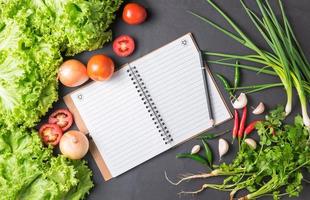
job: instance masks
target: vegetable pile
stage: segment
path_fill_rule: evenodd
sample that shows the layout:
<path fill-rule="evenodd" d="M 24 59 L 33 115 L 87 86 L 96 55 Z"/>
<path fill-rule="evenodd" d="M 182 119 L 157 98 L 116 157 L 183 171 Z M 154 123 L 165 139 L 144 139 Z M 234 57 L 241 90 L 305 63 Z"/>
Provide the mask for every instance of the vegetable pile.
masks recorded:
<path fill-rule="evenodd" d="M 26 127 L 33 127 L 38 120 L 40 116 L 44 115 L 51 106 L 58 99 L 57 88 L 57 70 L 62 61 L 61 53 L 68 55 L 72 55 L 87 50 L 91 50 L 99 48 L 107 41 L 111 40 L 111 32 L 108 28 L 114 18 L 114 13 L 119 7 L 121 0 L 115 0 L 101 1 L 97 0 L 85 1 L 63 0 L 64 1 L 54 0 L 49 1 L 37 0 L 12 0 L 8 1 L 4 0 L 0 0 L 0 113 L 0 123 L 10 127 L 18 125 L 22 125 Z"/>
<path fill-rule="evenodd" d="M 93 185 L 91 178 L 91 172 L 84 161 L 68 159 L 64 156 L 53 157 L 51 145 L 48 148 L 44 147 L 38 133 L 28 129 L 34 126 L 58 98 L 58 84 L 57 75 L 58 69 L 63 60 L 62 55 L 70 56 L 85 51 L 100 48 L 103 44 L 111 39 L 112 34 L 109 26 L 115 18 L 114 14 L 123 0 L 107 0 L 103 1 L 97 0 L 51 0 L 47 1 L 41 0 L 0 0 L 0 187 L 1 199 L 48 199 L 52 200 L 65 199 L 72 200 L 83 199 Z M 65 116 L 51 119 L 52 125 L 58 128 L 58 133 L 52 132 L 51 127 L 45 127 L 46 131 L 41 131 L 42 140 L 49 144 L 56 145 L 59 141 L 62 132 L 71 126 L 72 122 Z M 82 152 L 84 156 L 88 149 L 88 145 L 86 152 Z M 86 81 L 88 77 L 81 81 Z"/>
<path fill-rule="evenodd" d="M 230 198 L 232 199 L 238 191 L 245 189 L 249 192 L 247 195 L 239 198 L 239 200 L 255 199 L 264 196 L 272 195 L 275 200 L 285 195 L 294 196 L 298 196 L 302 189 L 303 169 L 310 170 L 310 148 L 309 144 L 310 140 L 309 130 L 305 127 L 301 116 L 296 116 L 294 124 L 284 124 L 285 112 L 284 107 L 280 107 L 272 111 L 266 116 L 266 120 L 256 124 L 256 128 L 260 138 L 260 142 L 257 148 L 253 148 L 245 143 L 242 143 L 238 154 L 231 164 L 222 164 L 214 169 L 210 173 L 194 175 L 182 178 L 179 182 L 173 184 L 177 185 L 184 181 L 193 179 L 220 176 L 226 177 L 221 184 L 204 184 L 200 190 L 192 192 L 181 192 L 193 194 L 203 191 L 205 189 L 210 188 L 222 191 L 230 191 Z M 286 192 L 281 193 L 284 189 Z"/>
<path fill-rule="evenodd" d="M 36 131 L 32 131 L 30 132 L 24 129 L 15 128 L 10 131 L 1 130 L 0 135 L 0 187 L 1 199 L 38 199 L 36 200 L 45 199 L 56 200 L 60 199 L 73 200 L 83 199 L 83 198 L 93 185 L 91 178 L 91 170 L 86 166 L 85 161 L 77 160 L 73 161 L 69 160 L 62 156 L 54 157 L 52 155 L 52 149 L 43 147 L 40 137 Z"/>
<path fill-rule="evenodd" d="M 246 13 L 259 33 L 261 34 L 269 48 L 270 49 L 262 49 L 239 28 L 236 23 L 211 0 L 206 0 L 228 23 L 235 33 L 225 29 L 207 18 L 194 13 L 191 13 L 222 32 L 252 51 L 252 53 L 245 55 L 240 55 L 221 53 L 217 53 L 204 51 L 204 55 L 220 57 L 220 60 L 208 61 L 211 63 L 220 64 L 226 66 L 236 66 L 228 61 L 234 60 L 245 61 L 253 64 L 243 65 L 239 64 L 238 67 L 262 73 L 278 76 L 281 81 L 280 85 L 285 88 L 287 96 L 287 102 L 285 110 L 287 116 L 292 110 L 293 87 L 295 87 L 297 91 L 301 105 L 302 111 L 303 121 L 306 126 L 310 127 L 310 119 L 307 112 L 307 98 L 310 94 L 310 66 L 309 62 L 306 58 L 300 45 L 286 16 L 282 2 L 282 0 L 278 0 L 281 13 L 281 20 L 278 19 L 268 0 L 256 0 L 261 16 L 257 14 L 245 4 L 243 0 L 240 1 Z M 279 87 L 278 83 L 274 84 L 264 84 L 252 89 L 256 91 L 273 87 Z M 256 67 L 257 64 L 262 65 L 262 67 Z"/>

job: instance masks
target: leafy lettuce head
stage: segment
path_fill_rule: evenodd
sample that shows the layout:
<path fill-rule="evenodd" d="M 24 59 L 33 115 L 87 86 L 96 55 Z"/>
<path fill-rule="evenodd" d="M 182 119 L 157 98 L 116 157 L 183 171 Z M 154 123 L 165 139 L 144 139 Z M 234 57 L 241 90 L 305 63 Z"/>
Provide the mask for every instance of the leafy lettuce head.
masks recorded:
<path fill-rule="evenodd" d="M 104 1 L 96 0 L 52 0 L 48 1 L 40 0 L 0 0 L 0 122 L 7 125 L 8 127 L 17 126 L 33 127 L 58 98 L 57 87 L 58 89 L 57 72 L 58 68 L 62 62 L 62 53 L 69 55 L 73 55 L 88 50 L 93 50 L 101 47 L 103 44 L 111 39 L 111 33 L 109 26 L 115 17 L 114 13 L 119 7 L 122 1 L 118 0 L 108 0 Z"/>

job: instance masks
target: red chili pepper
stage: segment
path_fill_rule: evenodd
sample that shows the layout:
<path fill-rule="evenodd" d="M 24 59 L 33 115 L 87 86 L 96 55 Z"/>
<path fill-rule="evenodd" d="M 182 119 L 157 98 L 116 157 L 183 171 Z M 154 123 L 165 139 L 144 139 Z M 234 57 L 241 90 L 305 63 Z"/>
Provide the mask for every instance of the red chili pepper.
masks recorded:
<path fill-rule="evenodd" d="M 245 129 L 244 133 L 247 135 L 248 135 L 255 129 L 255 125 L 259 122 L 263 121 L 261 120 L 255 120 L 251 122 Z"/>
<path fill-rule="evenodd" d="M 234 113 L 234 126 L 232 134 L 233 134 L 233 139 L 234 139 L 236 138 L 238 134 L 239 124 L 239 117 L 238 112 L 235 108 Z"/>
<path fill-rule="evenodd" d="M 239 127 L 238 133 L 238 137 L 241 138 L 243 137 L 243 133 L 244 133 L 245 126 L 247 115 L 247 108 L 246 105 L 243 109 L 242 115 Z"/>

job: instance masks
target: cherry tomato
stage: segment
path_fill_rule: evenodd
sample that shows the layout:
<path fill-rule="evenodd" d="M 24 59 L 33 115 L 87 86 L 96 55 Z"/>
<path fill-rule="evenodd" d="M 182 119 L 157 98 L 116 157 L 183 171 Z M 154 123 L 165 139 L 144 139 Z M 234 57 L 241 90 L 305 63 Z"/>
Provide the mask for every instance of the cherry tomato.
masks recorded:
<path fill-rule="evenodd" d="M 87 75 L 87 73 L 85 65 L 79 61 L 74 59 L 71 59 L 66 61 L 60 66 L 58 76 L 59 79 L 62 84 L 68 87 L 75 87 L 81 85 L 86 82 L 89 78 Z"/>
<path fill-rule="evenodd" d="M 147 16 L 147 12 L 145 8 L 139 4 L 137 3 L 128 3 L 124 8 L 122 16 L 123 19 L 127 24 L 134 25 L 140 24 L 145 21 L 145 20 Z"/>
<path fill-rule="evenodd" d="M 50 124 L 46 123 L 48 124 L 44 124 L 40 127 L 39 134 L 43 142 L 47 145 L 49 145 L 56 146 L 59 142 L 63 134 L 62 130 L 61 129 L 57 124 Z"/>
<path fill-rule="evenodd" d="M 57 110 L 51 114 L 49 118 L 48 123 L 52 124 L 56 124 L 61 128 L 63 132 L 69 129 L 71 126 L 73 122 L 73 117 L 69 110 L 65 109 L 59 109 Z"/>
<path fill-rule="evenodd" d="M 133 38 L 128 35 L 121 35 L 114 40 L 113 45 L 113 50 L 117 55 L 121 57 L 125 57 L 131 55 L 133 52 L 135 48 L 135 43 L 133 39 Z"/>
<path fill-rule="evenodd" d="M 114 63 L 112 59 L 105 55 L 101 54 L 97 55 L 92 56 L 88 62 L 87 66 L 87 70 L 88 76 L 92 79 L 96 81 L 100 81 L 107 80 L 113 75 L 114 69 Z"/>

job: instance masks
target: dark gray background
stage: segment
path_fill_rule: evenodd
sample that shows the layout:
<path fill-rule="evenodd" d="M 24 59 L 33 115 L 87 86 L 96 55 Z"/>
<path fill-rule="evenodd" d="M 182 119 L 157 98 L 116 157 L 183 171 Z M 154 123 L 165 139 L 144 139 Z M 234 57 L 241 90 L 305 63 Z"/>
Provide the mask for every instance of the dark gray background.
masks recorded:
<path fill-rule="evenodd" d="M 117 19 L 112 28 L 114 36 L 125 34 L 129 34 L 135 39 L 137 48 L 133 55 L 127 58 L 120 58 L 115 56 L 111 49 L 111 44 L 107 44 L 101 49 L 96 51 L 83 53 L 74 57 L 86 63 L 90 56 L 97 53 L 103 53 L 109 55 L 114 59 L 118 66 L 142 56 L 159 47 L 189 32 L 193 33 L 200 48 L 210 51 L 228 52 L 235 53 L 247 53 L 246 49 L 234 41 L 213 28 L 187 13 L 186 10 L 191 10 L 206 16 L 221 24 L 227 25 L 221 17 L 203 0 L 136 0 L 147 8 L 149 16 L 146 22 L 138 26 L 130 26 L 121 21 L 120 12 Z M 174 157 L 177 153 L 190 151 L 191 147 L 200 142 L 194 139 L 160 155 L 124 174 L 107 182 L 104 181 L 95 163 L 90 155 L 86 155 L 90 167 L 93 171 L 93 178 L 95 185 L 87 199 L 96 200 L 143 200 L 202 199 L 228 199 L 228 193 L 211 190 L 207 190 L 196 196 L 184 196 L 178 197 L 177 193 L 183 190 L 194 190 L 199 188 L 207 180 L 199 181 L 193 181 L 177 186 L 170 185 L 164 178 L 164 172 L 165 170 L 172 179 L 176 180 L 177 176 L 186 173 L 197 173 L 206 171 L 203 167 L 190 160 L 178 160 Z M 310 12 L 310 1 L 306 0 L 285 0 L 284 3 L 290 20 L 308 58 L 310 58 L 310 45 L 309 40 L 310 28 L 309 24 Z M 257 42 L 264 47 L 263 41 L 246 16 L 238 0 L 216 0 L 217 3 Z M 266 91 L 256 94 L 250 95 L 250 105 L 256 105 L 261 101 L 265 102 L 268 108 L 272 108 L 279 104 L 284 104 L 286 101 L 284 91 L 280 88 Z M 256 75 L 255 73 L 242 71 L 242 84 L 247 85 L 253 83 L 262 83 L 278 81 L 276 78 L 270 76 Z M 233 80 L 233 69 L 215 65 L 210 65 L 211 71 L 221 73 Z M 304 190 L 298 199 L 304 200 L 309 199 L 310 191 L 310 186 L 305 185 Z M 236 146 L 231 146 L 228 156 L 223 157 L 225 162 L 229 162 L 234 156 L 236 152 Z M 211 130 L 215 132 L 232 128 L 232 120 L 223 125 Z M 291 120 L 299 110 L 299 104 L 295 95 L 294 106 L 294 111 L 288 120 Z M 210 142 L 215 156 L 217 156 L 217 139 Z M 60 87 L 60 95 L 62 96 L 73 90 L 68 88 Z M 65 107 L 61 99 L 53 108 Z M 249 5 L 256 8 L 255 1 L 247 1 Z M 228 103 L 228 98 L 221 85 L 220 87 Z M 276 0 L 271 0 L 271 4 L 275 5 Z M 252 114 L 248 121 L 254 119 Z M 207 182 L 215 181 L 218 179 L 212 179 Z M 230 139 L 230 135 L 225 136 Z"/>

